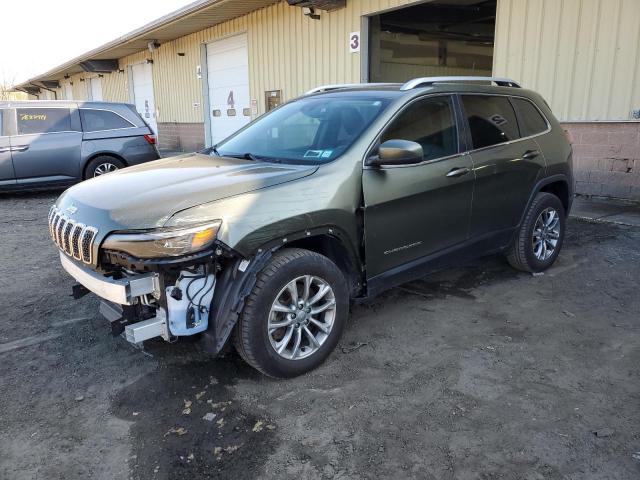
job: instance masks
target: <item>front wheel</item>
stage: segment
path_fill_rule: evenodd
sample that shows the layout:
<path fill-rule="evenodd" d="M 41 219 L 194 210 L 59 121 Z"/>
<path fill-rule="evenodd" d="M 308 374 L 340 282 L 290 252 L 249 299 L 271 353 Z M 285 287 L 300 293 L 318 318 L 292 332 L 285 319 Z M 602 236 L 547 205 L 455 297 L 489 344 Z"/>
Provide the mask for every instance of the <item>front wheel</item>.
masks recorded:
<path fill-rule="evenodd" d="M 348 314 L 348 289 L 343 274 L 332 261 L 320 254 L 306 250 L 292 248 L 277 252 L 258 275 L 254 289 L 248 297 L 234 334 L 234 343 L 239 353 L 247 363 L 269 376 L 283 378 L 298 376 L 319 366 L 335 348 L 342 334 Z"/>
<path fill-rule="evenodd" d="M 541 192 L 536 195 L 525 216 L 507 256 L 509 263 L 518 270 L 529 272 L 540 272 L 549 268 L 555 261 L 562 247 L 565 233 L 565 209 L 558 197 L 549 193 Z"/>

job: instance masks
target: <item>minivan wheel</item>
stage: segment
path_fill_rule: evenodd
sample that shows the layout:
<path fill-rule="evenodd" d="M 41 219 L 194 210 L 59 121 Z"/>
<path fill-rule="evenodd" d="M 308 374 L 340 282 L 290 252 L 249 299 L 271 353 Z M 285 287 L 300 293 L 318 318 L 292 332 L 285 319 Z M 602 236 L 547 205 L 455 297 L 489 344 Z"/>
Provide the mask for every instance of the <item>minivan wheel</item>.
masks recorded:
<path fill-rule="evenodd" d="M 562 247 L 565 231 L 565 210 L 563 204 L 557 196 L 544 192 L 540 192 L 535 197 L 527 213 L 507 256 L 509 263 L 518 270 L 529 272 L 540 272 L 549 268 L 555 261 Z"/>
<path fill-rule="evenodd" d="M 319 366 L 335 348 L 343 332 L 348 314 L 349 295 L 345 278 L 337 266 L 325 256 L 304 249 L 292 248 L 278 251 L 258 275 L 253 291 L 249 294 L 234 333 L 234 345 L 245 361 L 265 374 L 277 378 L 288 378 L 298 376 Z"/>
<path fill-rule="evenodd" d="M 84 179 L 94 178 L 117 170 L 125 167 L 124 163 L 120 160 L 109 156 L 100 156 L 91 160 L 86 166 L 85 171 Z"/>

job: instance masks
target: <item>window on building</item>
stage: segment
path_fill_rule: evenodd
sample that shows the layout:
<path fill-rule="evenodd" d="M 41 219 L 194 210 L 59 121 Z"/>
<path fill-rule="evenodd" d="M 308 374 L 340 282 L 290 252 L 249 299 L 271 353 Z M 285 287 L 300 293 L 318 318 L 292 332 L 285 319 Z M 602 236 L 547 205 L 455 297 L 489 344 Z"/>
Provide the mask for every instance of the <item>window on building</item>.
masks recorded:
<path fill-rule="evenodd" d="M 415 102 L 405 109 L 383 134 L 381 141 L 396 139 L 407 140 L 416 142 L 422 145 L 425 160 L 440 158 L 458 153 L 458 138 L 454 112 L 451 96 L 424 99 Z"/>
<path fill-rule="evenodd" d="M 474 150 L 518 139 L 520 136 L 515 112 L 508 98 L 501 96 L 479 95 L 462 95 L 461 97 L 469 124 Z"/>
<path fill-rule="evenodd" d="M 522 136 L 529 136 L 541 133 L 547 130 L 548 126 L 547 122 L 536 107 L 528 100 L 520 98 L 512 98 L 512 101 L 518 113 L 518 120 Z"/>
<path fill-rule="evenodd" d="M 27 134 L 55 133 L 56 132 L 71 131 L 71 121 L 69 109 L 59 108 L 19 108 L 17 111 L 17 126 L 18 134 L 22 135 Z"/>
<path fill-rule="evenodd" d="M 113 112 L 105 110 L 84 109 L 80 109 L 81 120 L 84 132 L 89 132 L 105 130 L 128 128 L 134 127 L 134 125 L 120 116 Z"/>

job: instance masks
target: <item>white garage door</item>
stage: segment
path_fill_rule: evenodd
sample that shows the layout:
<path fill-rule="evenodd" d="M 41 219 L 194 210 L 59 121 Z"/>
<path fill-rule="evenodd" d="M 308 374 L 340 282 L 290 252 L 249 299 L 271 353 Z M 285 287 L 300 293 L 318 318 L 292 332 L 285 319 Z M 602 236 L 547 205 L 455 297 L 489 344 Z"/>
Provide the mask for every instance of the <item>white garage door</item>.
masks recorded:
<path fill-rule="evenodd" d="M 248 61 L 247 35 L 239 35 L 217 41 L 207 45 L 207 68 L 210 112 L 209 110 L 210 119 L 212 144 L 216 144 L 243 126 L 251 120 Z"/>
<path fill-rule="evenodd" d="M 156 112 L 154 98 L 152 70 L 151 64 L 145 63 L 132 65 L 133 95 L 133 99 L 136 109 L 157 135 Z"/>
<path fill-rule="evenodd" d="M 93 101 L 103 101 L 102 92 L 101 78 L 97 77 L 89 78 L 89 99 Z"/>

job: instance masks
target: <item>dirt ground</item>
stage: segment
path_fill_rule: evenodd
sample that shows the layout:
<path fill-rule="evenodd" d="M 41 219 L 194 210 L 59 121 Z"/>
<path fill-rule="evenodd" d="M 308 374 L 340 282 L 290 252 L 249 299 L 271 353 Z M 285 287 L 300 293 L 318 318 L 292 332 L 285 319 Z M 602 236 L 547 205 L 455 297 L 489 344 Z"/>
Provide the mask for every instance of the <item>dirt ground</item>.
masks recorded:
<path fill-rule="evenodd" d="M 391 290 L 369 304 L 352 306 L 352 318 L 341 344 L 323 367 L 296 380 L 278 381 L 261 377 L 232 353 L 214 360 L 200 353 L 193 342 L 148 342 L 144 352 L 110 335 L 109 327 L 97 312 L 97 300 L 89 296 L 75 302 L 70 296 L 72 281 L 62 270 L 47 232 L 46 215 L 57 193 L 0 196 L 0 479 L 198 479 L 202 478 L 353 479 L 640 479 L 640 228 L 571 220 L 566 245 L 555 267 L 540 277 L 513 272 L 501 258 L 490 258 Z"/>

